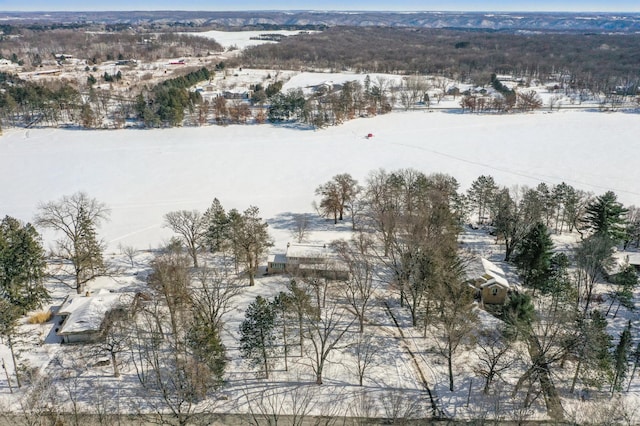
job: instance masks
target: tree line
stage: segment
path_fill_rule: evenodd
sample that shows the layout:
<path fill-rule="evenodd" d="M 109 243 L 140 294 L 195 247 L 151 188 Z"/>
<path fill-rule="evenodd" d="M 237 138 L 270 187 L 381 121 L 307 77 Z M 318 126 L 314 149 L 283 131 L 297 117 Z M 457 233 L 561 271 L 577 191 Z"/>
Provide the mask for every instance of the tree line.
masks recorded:
<path fill-rule="evenodd" d="M 459 81 L 469 81 L 479 85 L 487 84 L 492 73 L 517 75 L 528 80 L 535 79 L 542 81 L 556 79 L 563 74 L 571 77 L 566 86 L 577 90 L 582 86 L 614 89 L 618 84 L 638 88 L 638 77 L 634 66 L 638 61 L 638 40 L 627 35 L 595 34 L 559 34 L 551 33 L 529 34 L 475 30 L 373 27 L 331 27 L 319 34 L 285 39 L 280 43 L 252 47 L 243 52 L 242 61 L 246 66 L 269 68 L 276 64 L 292 69 L 306 68 L 311 69 L 353 70 L 364 73 L 382 73 L 440 75 Z"/>

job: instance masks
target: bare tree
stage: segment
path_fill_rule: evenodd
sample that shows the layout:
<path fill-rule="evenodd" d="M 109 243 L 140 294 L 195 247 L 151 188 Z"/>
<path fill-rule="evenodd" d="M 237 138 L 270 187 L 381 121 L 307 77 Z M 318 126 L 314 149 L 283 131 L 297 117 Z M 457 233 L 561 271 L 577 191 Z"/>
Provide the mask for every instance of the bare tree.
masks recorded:
<path fill-rule="evenodd" d="M 338 345 L 355 320 L 345 321 L 345 310 L 333 303 L 332 306 L 321 310 L 317 316 L 314 315 L 307 320 L 307 329 L 306 336 L 311 342 L 312 346 L 309 352 L 312 368 L 316 377 L 316 384 L 323 384 L 323 377 L 324 367 L 331 353 L 338 348 Z"/>
<path fill-rule="evenodd" d="M 416 76 L 410 76 L 403 80 L 400 96 L 400 100 L 405 110 L 414 108 L 417 102 L 423 101 L 429 87 L 429 86 L 426 80 L 423 76 L 414 75 Z"/>
<path fill-rule="evenodd" d="M 220 372 L 212 370 L 209 363 L 200 358 L 188 340 L 188 328 L 186 324 L 170 332 L 173 327 L 167 319 L 162 304 L 156 304 L 140 311 L 136 320 L 132 322 L 133 329 L 131 335 L 131 358 L 139 380 L 144 390 L 143 397 L 147 406 L 154 410 L 163 423 L 183 425 L 192 424 L 195 417 L 201 413 L 213 411 L 215 402 L 211 395 L 219 386 L 222 378 L 217 376 Z"/>
<path fill-rule="evenodd" d="M 191 307 L 194 315 L 200 319 L 200 322 L 208 324 L 212 327 L 220 331 L 223 324 L 222 317 L 235 307 L 232 303 L 233 299 L 241 293 L 241 288 L 236 278 L 229 273 L 229 266 L 223 265 L 218 268 L 212 268 L 204 267 L 195 272 L 195 282 L 189 288 Z"/>
<path fill-rule="evenodd" d="M 101 354 L 105 353 L 109 355 L 114 377 L 120 377 L 120 364 L 119 355 L 128 352 L 129 335 L 127 330 L 125 324 L 129 318 L 129 313 L 125 308 L 121 307 L 108 311 L 103 322 L 103 340 L 97 344 L 95 348 L 97 353 Z"/>
<path fill-rule="evenodd" d="M 359 386 L 363 386 L 364 378 L 369 367 L 376 362 L 380 348 L 372 334 L 357 333 L 356 341 L 351 345 L 354 351 L 356 372 L 359 382 Z"/>
<path fill-rule="evenodd" d="M 307 240 L 310 232 L 309 228 L 310 226 L 310 217 L 306 214 L 295 214 L 293 217 L 293 228 L 290 232 L 297 243 L 301 243 Z"/>
<path fill-rule="evenodd" d="M 193 210 L 190 211 L 184 210 L 170 212 L 165 215 L 165 226 L 179 235 L 185 245 L 193 263 L 194 268 L 198 268 L 198 254 L 201 249 L 203 237 L 205 232 L 204 223 L 202 216 L 199 211 Z"/>
<path fill-rule="evenodd" d="M 339 220 L 343 220 L 345 211 L 361 190 L 356 180 L 352 178 L 350 174 L 344 173 L 333 176 L 331 180 L 320 186 L 316 189 L 316 195 L 321 196 L 320 209 L 323 214 L 328 217 L 333 216 L 335 225 Z"/>
<path fill-rule="evenodd" d="M 300 351 L 300 356 L 303 357 L 304 339 L 304 328 L 305 318 L 307 318 L 308 313 L 313 310 L 310 295 L 305 288 L 297 284 L 296 280 L 291 280 L 287 286 L 288 291 L 286 294 L 286 303 L 290 309 L 288 311 L 294 315 L 298 326 L 298 331 Z"/>
<path fill-rule="evenodd" d="M 364 426 L 370 424 L 372 419 L 378 417 L 378 408 L 374 397 L 369 394 L 371 393 L 364 388 L 358 391 L 354 391 L 352 398 L 353 402 L 349 406 L 348 414 L 353 418 L 355 418 L 356 424 Z"/>
<path fill-rule="evenodd" d="M 511 342 L 504 337 L 504 332 L 499 329 L 484 329 L 479 332 L 477 341 L 479 350 L 477 354 L 480 363 L 476 369 L 476 373 L 483 377 L 485 381 L 483 390 L 484 394 L 488 394 L 492 383 L 496 377 L 500 377 L 501 373 L 511 368 L 516 361 L 514 357 L 507 357 L 511 349 Z"/>
<path fill-rule="evenodd" d="M 82 293 L 87 282 L 105 273 L 102 253 L 104 244 L 97 239 L 96 228 L 109 217 L 109 209 L 102 203 L 82 192 L 78 192 L 70 196 L 64 196 L 59 200 L 38 205 L 38 212 L 35 218 L 35 223 L 40 226 L 63 234 L 63 238 L 57 241 L 56 255 L 63 259 L 71 262 L 75 279 L 75 288 L 78 294 Z"/>
<path fill-rule="evenodd" d="M 384 396 L 381 399 L 385 416 L 388 422 L 392 424 L 401 423 L 405 421 L 422 417 L 423 413 L 421 407 L 425 404 L 418 398 L 413 398 L 401 389 L 393 389 L 385 392 Z"/>
<path fill-rule="evenodd" d="M 260 259 L 273 244 L 268 232 L 268 224 L 259 217 L 259 209 L 255 206 L 251 206 L 241 214 L 235 210 L 231 210 L 228 215 L 230 236 L 235 256 L 237 262 L 243 261 L 246 266 L 246 270 L 249 277 L 249 285 L 253 287 L 255 277 Z"/>
<path fill-rule="evenodd" d="M 134 261 L 134 259 L 137 254 L 137 250 L 135 247 L 127 245 L 121 245 L 120 243 L 119 248 L 122 254 L 126 256 L 130 263 L 132 268 L 135 266 Z"/>
<path fill-rule="evenodd" d="M 473 295 L 460 281 L 451 283 L 451 285 L 437 296 L 441 299 L 439 305 L 436 309 L 438 313 L 436 317 L 432 331 L 436 338 L 438 352 L 446 359 L 449 376 L 449 390 L 454 391 L 454 381 L 453 364 L 454 356 L 457 351 L 462 345 L 471 341 L 472 337 L 472 333 L 477 323 L 477 315 L 473 310 Z"/>
<path fill-rule="evenodd" d="M 375 290 L 374 281 L 373 242 L 368 235 L 361 232 L 354 235 L 350 242 L 342 241 L 337 241 L 332 244 L 341 260 L 344 261 L 349 271 L 349 277 L 341 287 L 343 295 L 353 310 L 358 320 L 360 332 L 361 334 L 364 330 L 365 315 L 370 305 L 372 295 Z"/>
<path fill-rule="evenodd" d="M 302 426 L 307 424 L 308 417 L 316 402 L 316 391 L 313 387 L 302 385 L 295 385 L 284 389 L 280 387 L 276 388 L 266 389 L 259 392 L 250 393 L 249 390 L 242 390 L 249 409 L 251 418 L 251 423 L 260 426 L 265 424 L 272 425 L 277 425 L 281 423 L 293 426 Z M 287 415 L 286 419 L 281 418 L 285 415 L 285 410 Z"/>

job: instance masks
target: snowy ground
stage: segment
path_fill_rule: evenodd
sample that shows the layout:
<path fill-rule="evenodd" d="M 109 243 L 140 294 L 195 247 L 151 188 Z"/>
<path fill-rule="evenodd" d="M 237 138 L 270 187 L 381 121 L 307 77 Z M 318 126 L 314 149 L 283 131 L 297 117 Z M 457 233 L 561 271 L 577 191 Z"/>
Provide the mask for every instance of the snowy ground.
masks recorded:
<path fill-rule="evenodd" d="M 278 30 L 248 31 L 217 31 L 213 30 L 209 31 L 194 33 L 182 33 L 189 35 L 208 38 L 212 38 L 226 49 L 232 48 L 239 49 L 243 49 L 250 46 L 254 46 L 262 44 L 275 43 L 274 41 L 256 39 L 265 34 L 278 34 L 286 36 L 293 36 L 301 34 L 301 31 L 293 30 Z"/>
<path fill-rule="evenodd" d="M 112 211 L 111 220 L 100 231 L 109 244 L 109 253 L 118 253 L 119 242 L 143 250 L 155 248 L 171 235 L 162 225 L 162 216 L 176 209 L 206 209 L 216 196 L 226 209 L 258 205 L 276 242 L 275 251 L 283 251 L 290 236 L 291 213 L 311 213 L 314 189 L 337 173 L 348 172 L 363 183 L 370 171 L 378 168 L 393 169 L 411 167 L 427 173 L 444 172 L 458 178 L 463 191 L 480 174 L 491 174 L 499 184 L 536 186 L 541 181 L 552 183 L 568 182 L 576 187 L 599 194 L 611 188 L 625 204 L 640 204 L 640 192 L 636 186 L 640 176 L 635 160 L 640 154 L 637 138 L 640 122 L 636 114 L 610 114 L 581 111 L 508 115 L 481 115 L 423 111 L 393 113 L 388 115 L 350 121 L 341 126 L 315 131 L 293 126 L 260 125 L 146 130 L 90 131 L 46 129 L 38 130 L 6 130 L 0 140 L 0 187 L 1 213 L 30 221 L 39 203 L 82 190 L 108 204 Z M 473 377 L 474 354 L 462 352 L 457 363 L 460 375 L 456 392 L 448 393 L 445 364 L 429 350 L 431 344 L 408 326 L 408 315 L 392 304 L 391 309 L 406 334 L 403 345 L 396 344 L 399 333 L 381 304 L 371 313 L 386 360 L 364 383 L 369 395 L 384 400 L 392 388 L 424 399 L 417 368 L 421 369 L 449 415 L 473 417 L 485 401 L 480 398 L 481 380 Z M 227 321 L 226 344 L 233 360 L 228 371 L 230 385 L 224 390 L 229 399 L 216 409 L 247 412 L 246 395 L 256 392 L 281 392 L 272 384 L 286 381 L 289 388 L 304 387 L 313 379 L 303 358 L 293 363 L 290 373 L 277 368 L 272 382 L 263 383 L 250 374 L 237 358 L 237 327 L 249 302 L 258 294 L 267 296 L 281 289 L 287 280 L 281 277 L 260 277 L 255 288 L 248 289 Z M 354 407 L 360 391 L 350 366 L 350 356 L 345 353 L 336 358 L 326 372 L 326 386 L 311 389 L 316 399 L 332 404 L 338 399 Z M 36 366 L 46 365 L 63 347 L 46 343 L 51 326 L 30 326 L 34 349 L 22 355 Z M 87 390 L 99 386 L 125 389 L 136 382 L 131 371 L 118 381 L 109 377 L 109 367 L 91 369 L 81 385 Z M 310 239 L 317 241 L 328 241 L 349 235 L 348 224 L 335 227 L 329 221 L 315 220 Z M 464 237 L 467 246 L 499 261 L 499 249 L 487 235 L 472 233 Z M 128 288 L 140 282 L 132 274 L 143 268 L 147 254 L 141 255 L 135 268 L 125 268 L 121 285 Z M 582 409 L 579 403 L 564 401 L 576 412 Z M 0 377 L 0 392 L 7 396 L 6 382 Z M 55 293 L 58 301 L 68 289 L 58 287 Z M 9 363 L 6 348 L 0 344 L 0 355 Z M 312 412 L 324 412 L 326 405 L 319 403 Z M 418 355 L 415 365 L 406 347 Z M 471 404 L 466 407 L 471 384 Z M 385 407 L 377 405 L 379 416 Z M 115 257 L 124 265 L 123 257 Z"/>

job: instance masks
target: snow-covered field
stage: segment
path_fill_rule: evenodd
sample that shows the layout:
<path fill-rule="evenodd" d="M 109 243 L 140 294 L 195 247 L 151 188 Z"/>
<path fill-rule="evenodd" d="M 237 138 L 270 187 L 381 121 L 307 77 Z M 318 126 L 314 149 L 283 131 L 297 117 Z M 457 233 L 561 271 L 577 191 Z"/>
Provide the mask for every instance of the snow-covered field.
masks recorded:
<path fill-rule="evenodd" d="M 265 34 L 278 34 L 286 36 L 293 36 L 298 35 L 302 32 L 295 30 L 278 30 L 248 31 L 219 31 L 213 30 L 211 31 L 192 33 L 184 33 L 184 34 L 201 37 L 212 38 L 226 49 L 232 48 L 243 49 L 247 47 L 252 46 L 269 43 L 274 43 L 274 41 L 264 40 L 257 39 Z"/>

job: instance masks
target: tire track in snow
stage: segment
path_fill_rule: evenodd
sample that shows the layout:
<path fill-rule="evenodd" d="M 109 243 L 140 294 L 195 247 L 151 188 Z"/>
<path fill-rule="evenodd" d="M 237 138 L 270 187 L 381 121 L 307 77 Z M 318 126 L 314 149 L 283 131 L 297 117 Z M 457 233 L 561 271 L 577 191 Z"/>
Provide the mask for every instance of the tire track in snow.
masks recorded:
<path fill-rule="evenodd" d="M 389 316 L 392 320 L 401 337 L 403 343 L 402 347 L 410 356 L 413 362 L 415 368 L 419 375 L 420 381 L 427 392 L 431 403 L 432 413 L 434 418 L 441 418 L 444 416 L 444 412 L 437 404 L 438 399 L 431 390 L 414 352 L 411 349 L 407 343 L 407 340 L 400 326 L 392 312 L 387 302 L 383 301 L 384 306 Z"/>

